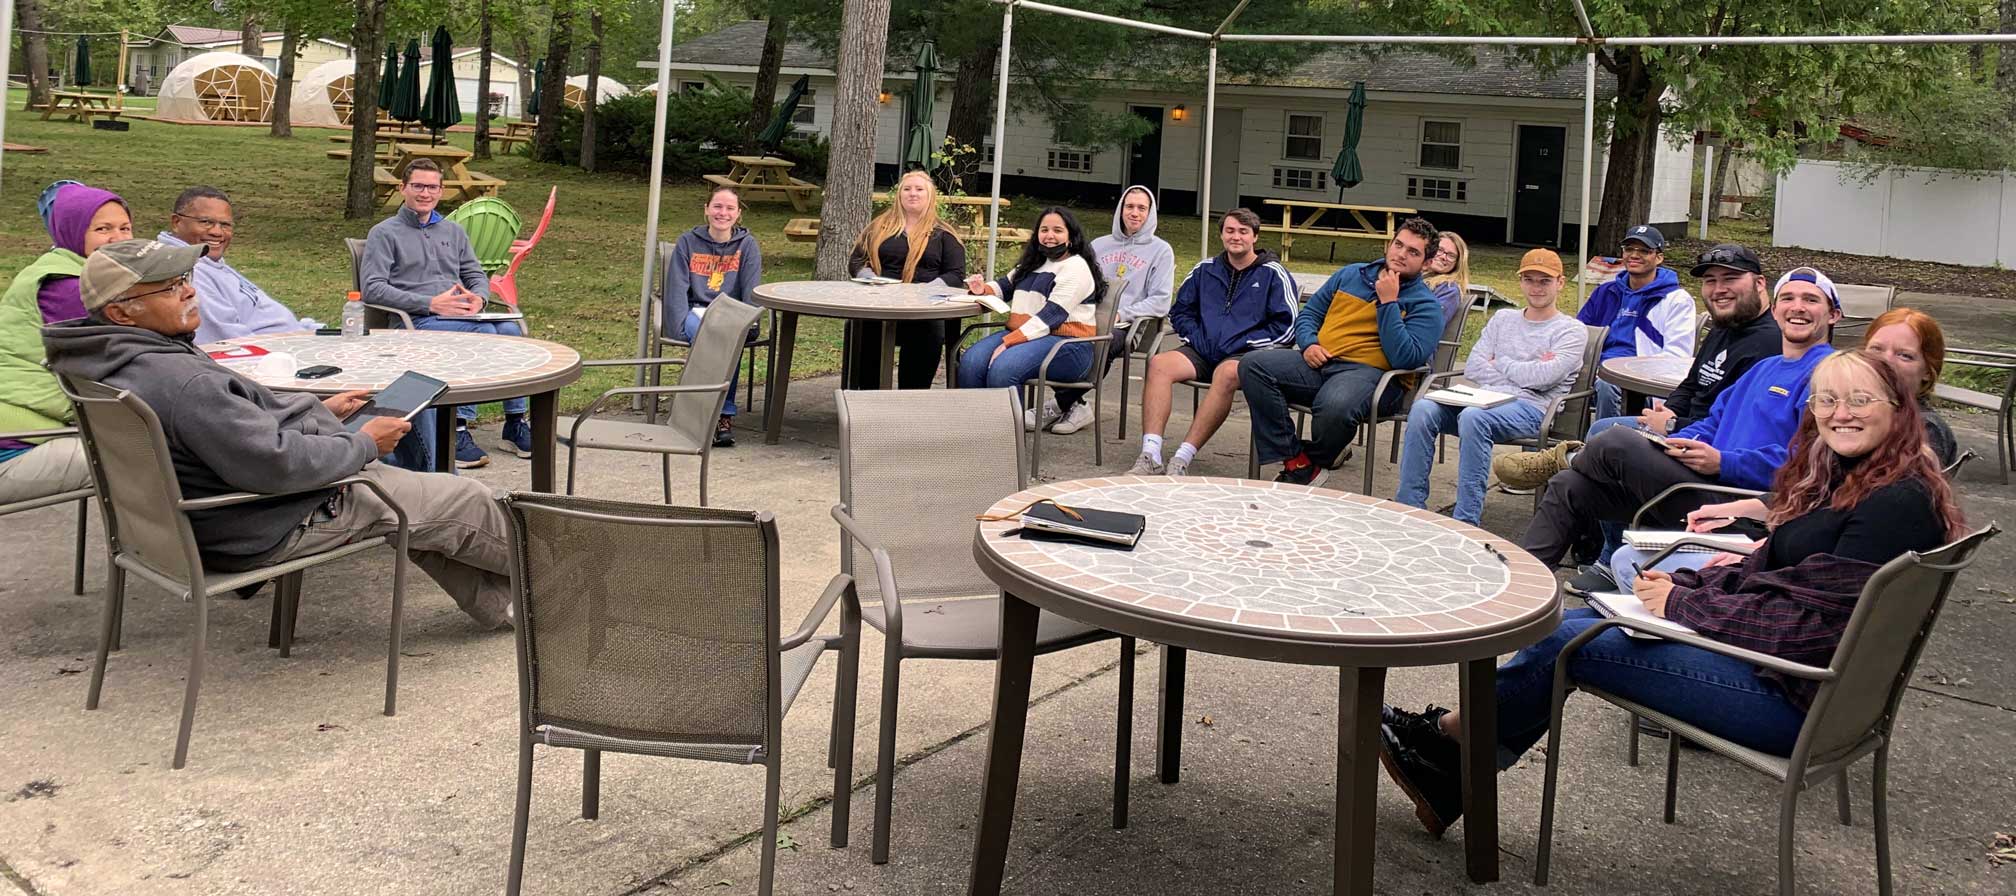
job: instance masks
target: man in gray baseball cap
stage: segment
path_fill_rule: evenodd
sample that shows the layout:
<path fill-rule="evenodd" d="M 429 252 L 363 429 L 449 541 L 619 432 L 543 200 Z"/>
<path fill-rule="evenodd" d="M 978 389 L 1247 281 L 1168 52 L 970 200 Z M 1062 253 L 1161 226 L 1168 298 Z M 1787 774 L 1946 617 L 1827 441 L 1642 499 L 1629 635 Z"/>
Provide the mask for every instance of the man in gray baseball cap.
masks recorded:
<path fill-rule="evenodd" d="M 88 316 L 42 328 L 50 368 L 61 376 L 130 391 L 147 404 L 160 421 L 183 496 L 194 499 L 242 491 L 274 495 L 268 500 L 188 514 L 205 566 L 232 571 L 250 569 L 396 531 L 398 517 L 374 490 L 331 484 L 358 475 L 384 488 L 411 520 L 409 547 L 416 561 L 469 615 L 488 627 L 512 620 L 506 520 L 490 488 L 472 479 L 398 469 L 377 463 L 411 427 L 395 417 L 373 417 L 352 433 L 341 420 L 361 408 L 369 394 L 359 390 L 319 399 L 308 393 L 279 394 L 213 360 L 193 342 L 201 311 L 188 275 L 207 248 L 131 239 L 102 247 L 87 259 L 78 285 Z"/>

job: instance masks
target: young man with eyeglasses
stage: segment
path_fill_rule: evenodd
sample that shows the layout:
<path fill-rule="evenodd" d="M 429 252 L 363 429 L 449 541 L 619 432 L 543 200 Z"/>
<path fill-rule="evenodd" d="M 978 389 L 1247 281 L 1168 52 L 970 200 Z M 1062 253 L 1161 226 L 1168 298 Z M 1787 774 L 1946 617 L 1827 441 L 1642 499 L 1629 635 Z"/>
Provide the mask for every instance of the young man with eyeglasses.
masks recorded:
<path fill-rule="evenodd" d="M 1608 328 L 1600 358 L 1669 356 L 1677 360 L 1693 357 L 1696 331 L 1694 298 L 1680 284 L 1677 274 L 1663 266 L 1665 238 L 1657 228 L 1642 224 L 1628 229 L 1619 252 L 1625 269 L 1593 291 L 1576 314 L 1581 324 Z M 1621 388 L 1598 379 L 1596 419 L 1620 416 L 1623 411 Z"/>
<path fill-rule="evenodd" d="M 1719 394 L 1706 415 L 1656 444 L 1643 431 L 1617 426 L 1598 434 L 1572 458 L 1568 468 L 1548 480 L 1544 497 L 1521 546 L 1549 566 L 1562 562 L 1572 544 L 1599 521 L 1626 522 L 1650 499 L 1677 483 L 1714 483 L 1761 490 L 1769 488 L 1776 469 L 1783 464 L 1808 396 L 1811 369 L 1833 349 L 1826 343 L 1831 327 L 1842 315 L 1832 281 L 1816 269 L 1802 266 L 1786 274 L 1777 283 L 1772 311 L 1781 331 L 1781 354 L 1759 362 Z M 1647 521 L 1662 528 L 1676 528 L 1688 513 L 1716 496 L 1683 492 L 1652 509 Z"/>
<path fill-rule="evenodd" d="M 525 333 L 517 321 L 479 321 L 456 319 L 480 312 L 489 296 L 489 281 L 463 228 L 436 211 L 442 196 L 443 172 L 434 161 L 420 158 L 403 171 L 399 189 L 403 202 L 398 212 L 370 229 L 360 269 L 364 302 L 407 311 L 417 329 L 521 336 Z M 529 401 L 522 397 L 504 400 L 503 438 L 519 457 L 532 456 L 532 438 L 528 419 Z M 475 443 L 467 427 L 478 417 L 475 405 L 456 407 L 455 464 L 461 469 L 488 465 L 488 455 Z"/>
<path fill-rule="evenodd" d="M 202 321 L 194 337 L 199 344 L 247 336 L 312 330 L 320 326 L 318 322 L 300 318 L 223 260 L 235 238 L 235 210 L 228 197 L 214 186 L 201 185 L 188 188 L 176 199 L 170 218 L 171 230 L 159 233 L 155 240 L 170 246 L 206 245 L 208 252 L 200 259 L 191 275 L 202 313 Z"/>
<path fill-rule="evenodd" d="M 52 370 L 61 375 L 131 391 L 158 417 L 182 496 L 193 499 L 244 491 L 274 494 L 265 500 L 188 514 L 190 525 L 206 566 L 228 571 L 247 570 L 397 531 L 399 516 L 369 487 L 331 484 L 355 475 L 381 486 L 406 513 L 414 562 L 479 623 L 493 628 L 513 621 L 507 523 L 490 487 L 472 478 L 407 471 L 376 463 L 411 427 L 395 417 L 373 417 L 352 433 L 341 420 L 364 405 L 369 394 L 359 390 L 321 398 L 303 392 L 279 394 L 211 359 L 192 339 L 202 315 L 189 275 L 207 248 L 129 239 L 105 246 L 87 259 L 79 282 L 87 317 L 44 327 L 41 333 Z"/>

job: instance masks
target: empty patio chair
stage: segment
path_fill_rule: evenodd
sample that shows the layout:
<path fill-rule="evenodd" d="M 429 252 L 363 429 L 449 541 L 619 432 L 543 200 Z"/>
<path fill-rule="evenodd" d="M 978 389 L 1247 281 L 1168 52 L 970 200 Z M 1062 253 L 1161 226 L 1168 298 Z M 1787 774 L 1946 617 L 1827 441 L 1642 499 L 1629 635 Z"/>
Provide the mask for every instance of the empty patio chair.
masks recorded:
<path fill-rule="evenodd" d="M 395 715 L 408 535 L 404 512 L 377 483 L 357 476 L 302 491 L 317 491 L 335 484 L 368 488 L 394 510 L 400 520 L 396 536 L 363 539 L 338 548 L 240 572 L 214 572 L 204 567 L 187 513 L 239 505 L 275 496 L 243 492 L 196 499 L 184 499 L 160 421 L 146 404 L 130 392 L 95 383 L 63 379 L 63 386 L 77 407 L 79 425 L 96 483 L 111 561 L 101 629 L 86 702 L 86 710 L 97 709 L 110 647 L 119 640 L 128 574 L 154 584 L 191 602 L 194 622 L 184 701 L 172 767 L 185 767 L 198 696 L 206 664 L 209 598 L 278 577 L 275 598 L 275 630 L 268 643 L 289 653 L 303 570 L 379 547 L 395 548 L 384 714 Z"/>
<path fill-rule="evenodd" d="M 2008 485 L 2012 462 L 2016 462 L 2016 426 L 2012 426 L 2012 413 L 2016 413 L 2016 353 L 1948 347 L 1946 359 L 1949 371 L 1955 366 L 1994 371 L 1993 376 L 2001 380 L 1999 393 L 1978 391 L 1958 386 L 1949 381 L 1937 383 L 1934 388 L 1934 397 L 1968 407 L 1993 412 L 1996 420 L 1998 474 L 2001 484 Z"/>
<path fill-rule="evenodd" d="M 604 392 L 578 414 L 567 434 L 567 495 L 574 493 L 578 449 L 588 448 L 660 454 L 665 503 L 672 502 L 670 457 L 676 454 L 700 458 L 699 504 L 707 505 L 707 476 L 715 429 L 741 355 L 743 336 L 761 313 L 760 309 L 724 296 L 712 303 L 685 359 L 646 358 L 583 362 L 583 367 L 681 367 L 676 385 L 613 388 Z M 648 395 L 646 420 L 640 421 L 595 418 L 613 397 Z M 665 399 L 664 422 L 658 420 L 661 397 Z"/>
<path fill-rule="evenodd" d="M 876 799 L 872 861 L 880 865 L 888 860 L 901 663 L 907 659 L 996 660 L 999 652 L 1000 590 L 972 560 L 976 516 L 1026 486 L 1022 413 L 1016 389 L 837 391 L 841 450 L 840 503 L 831 512 L 841 527 L 841 571 L 856 578 L 862 601 L 862 617 L 885 637 L 876 777 Z M 1134 638 L 1121 636 L 1114 826 L 1124 828 L 1133 682 Z M 1049 653 L 1113 638 L 1115 634 L 1045 612 L 1038 623 L 1036 652 Z"/>
<path fill-rule="evenodd" d="M 467 233 L 473 250 L 486 274 L 495 274 L 512 264 L 514 254 L 511 249 L 522 226 L 521 218 L 508 203 L 496 196 L 484 196 L 466 202 L 445 216 L 446 220 L 457 223 Z"/>
<path fill-rule="evenodd" d="M 506 893 L 517 896 L 522 883 L 535 743 L 584 751 L 583 818 L 597 819 L 602 751 L 766 767 L 759 893 L 772 893 L 780 795 L 784 719 L 823 653 L 838 651 L 838 679 L 828 747 L 834 778 L 833 846 L 846 846 L 854 724 L 854 693 L 860 613 L 850 576 L 836 575 L 796 631 L 779 639 L 781 558 L 776 523 L 771 513 L 663 506 L 519 492 L 503 499 L 511 523 L 519 686 L 518 776 Z M 815 634 L 837 603 L 843 603 L 840 635 Z"/>
<path fill-rule="evenodd" d="M 1885 896 L 1892 892 L 1887 806 L 1888 760 L 1897 714 L 1919 658 L 1958 573 L 1971 565 L 1981 545 L 2000 530 L 1990 525 L 1948 545 L 1926 553 L 1910 552 L 1884 565 L 1866 582 L 1831 660 L 1825 668 L 1796 663 L 1689 634 L 1680 634 L 1623 619 L 1604 619 L 1565 645 L 1555 669 L 1534 883 L 1545 886 L 1549 871 L 1556 785 L 1563 762 L 1561 730 L 1565 700 L 1570 689 L 1568 656 L 1610 627 L 1637 629 L 1747 662 L 1795 678 L 1820 684 L 1790 756 L 1778 756 L 1741 746 L 1641 704 L 1581 684 L 1575 688 L 1661 724 L 1678 735 L 1669 739 L 1664 820 L 1674 822 L 1680 736 L 1780 782 L 1777 843 L 1779 895 L 1795 893 L 1793 831 L 1799 793 L 1817 783 L 1844 778 L 1852 764 L 1873 753 L 1872 796 L 1878 891 Z M 1846 784 L 1840 791 L 1841 818 L 1847 823 Z"/>
<path fill-rule="evenodd" d="M 73 582 L 73 594 L 83 595 L 85 564 L 88 535 L 88 508 L 95 491 L 90 488 L 48 494 L 0 505 L 0 517 L 75 501 L 77 505 L 77 520 Z M 0 440 L 42 439 L 77 435 L 77 430 L 73 428 L 12 432 L 0 432 Z"/>

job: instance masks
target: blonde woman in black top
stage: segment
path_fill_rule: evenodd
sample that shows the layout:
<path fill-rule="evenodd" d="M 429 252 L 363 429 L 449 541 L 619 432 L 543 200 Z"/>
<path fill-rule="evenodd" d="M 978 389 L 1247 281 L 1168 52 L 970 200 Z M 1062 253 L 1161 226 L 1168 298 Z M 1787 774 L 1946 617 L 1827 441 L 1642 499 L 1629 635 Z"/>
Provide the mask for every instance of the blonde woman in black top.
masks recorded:
<path fill-rule="evenodd" d="M 963 244 L 939 218 L 936 205 L 938 192 L 928 173 L 913 170 L 900 178 L 891 207 L 872 219 L 857 241 L 849 265 L 857 275 L 876 275 L 913 283 L 939 282 L 964 291 L 966 258 Z M 931 387 L 946 342 L 947 326 L 944 321 L 907 321 L 894 324 L 899 355 L 896 383 L 900 389 L 922 389 Z M 853 321 L 847 388 L 877 388 L 882 326 L 892 325 L 870 321 Z"/>

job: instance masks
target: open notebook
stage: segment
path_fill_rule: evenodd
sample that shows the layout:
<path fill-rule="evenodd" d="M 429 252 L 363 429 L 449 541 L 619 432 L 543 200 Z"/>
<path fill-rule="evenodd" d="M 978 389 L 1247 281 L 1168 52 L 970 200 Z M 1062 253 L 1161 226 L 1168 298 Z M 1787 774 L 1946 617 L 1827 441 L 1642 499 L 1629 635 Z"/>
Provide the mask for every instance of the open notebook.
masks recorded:
<path fill-rule="evenodd" d="M 486 299 L 481 311 L 465 315 L 441 315 L 436 317 L 442 320 L 473 321 L 480 322 L 513 321 L 521 320 L 525 317 L 517 308 L 496 299 Z"/>
<path fill-rule="evenodd" d="M 1514 401 L 1517 396 L 1464 384 L 1453 384 L 1445 388 L 1430 391 L 1422 397 L 1442 405 L 1454 407 L 1494 408 Z"/>
<path fill-rule="evenodd" d="M 1623 618 L 1646 624 L 1653 627 L 1688 634 L 1695 633 L 1690 627 L 1653 614 L 1645 606 L 1634 594 L 1615 592 L 1602 592 L 1588 594 L 1585 599 L 1590 607 L 1607 618 Z M 1632 630 L 1625 630 L 1629 636 L 1642 639 L 1657 639 L 1658 635 Z"/>

